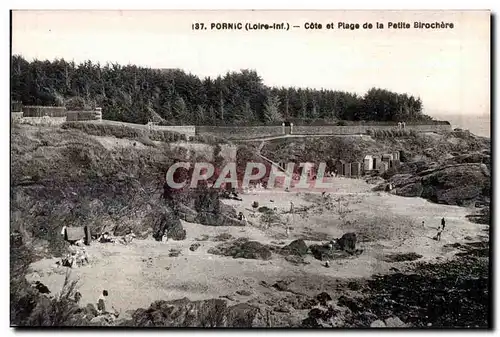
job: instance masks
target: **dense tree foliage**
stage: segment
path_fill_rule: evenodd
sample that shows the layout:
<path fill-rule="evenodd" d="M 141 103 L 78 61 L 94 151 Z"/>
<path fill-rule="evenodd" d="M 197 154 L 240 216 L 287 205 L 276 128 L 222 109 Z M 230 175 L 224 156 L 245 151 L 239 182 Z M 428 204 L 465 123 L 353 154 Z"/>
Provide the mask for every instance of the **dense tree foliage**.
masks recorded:
<path fill-rule="evenodd" d="M 422 103 L 419 98 L 382 89 L 372 88 L 363 96 L 341 91 L 307 89 L 301 88 L 279 88 L 265 86 L 261 77 L 254 70 L 243 70 L 212 78 L 201 78 L 177 69 L 153 69 L 127 65 L 110 64 L 102 65 L 88 61 L 78 64 L 60 59 L 52 61 L 28 61 L 17 54 L 12 57 L 11 72 L 11 98 L 26 105 L 46 105 L 88 108 L 99 106 L 103 108 L 103 118 L 136 123 L 144 123 L 153 119 L 165 124 L 240 125 L 280 123 L 284 120 L 301 119 L 305 122 L 317 121 L 334 122 L 340 120 L 393 121 L 430 119 L 422 113 Z"/>

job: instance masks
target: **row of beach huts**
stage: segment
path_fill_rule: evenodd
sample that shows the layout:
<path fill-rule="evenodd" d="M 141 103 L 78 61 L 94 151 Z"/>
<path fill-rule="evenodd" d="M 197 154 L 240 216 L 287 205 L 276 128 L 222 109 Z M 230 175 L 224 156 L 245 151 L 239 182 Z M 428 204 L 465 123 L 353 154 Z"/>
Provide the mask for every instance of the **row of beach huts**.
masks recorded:
<path fill-rule="evenodd" d="M 377 172 L 381 174 L 391 168 L 400 166 L 400 151 L 396 151 L 390 154 L 374 155 L 369 154 L 364 157 L 363 162 L 347 162 L 343 160 L 338 160 L 335 166 L 337 176 L 352 177 L 359 177 L 364 174 L 368 174 Z"/>
<path fill-rule="evenodd" d="M 374 155 L 368 154 L 364 157 L 363 162 L 349 162 L 342 160 L 337 160 L 334 164 L 333 162 L 334 167 L 330 166 L 327 170 L 326 175 L 329 176 L 332 174 L 336 176 L 355 178 L 365 175 L 373 174 L 377 173 L 382 174 L 391 168 L 400 166 L 401 151 L 394 151 L 396 152 L 379 155 Z M 314 179 L 317 173 L 314 163 L 307 163 L 307 175 Z M 284 172 L 287 169 L 286 162 L 282 161 L 277 164 Z"/>

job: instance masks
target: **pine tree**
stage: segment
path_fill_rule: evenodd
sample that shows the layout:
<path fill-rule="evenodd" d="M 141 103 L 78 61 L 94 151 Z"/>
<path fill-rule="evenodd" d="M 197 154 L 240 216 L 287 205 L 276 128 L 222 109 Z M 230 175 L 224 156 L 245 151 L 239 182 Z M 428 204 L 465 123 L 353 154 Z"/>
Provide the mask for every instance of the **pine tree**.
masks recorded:
<path fill-rule="evenodd" d="M 280 102 L 278 97 L 276 96 L 268 95 L 266 104 L 265 105 L 264 115 L 267 122 L 279 122 L 283 121 L 283 117 L 279 111 Z"/>
<path fill-rule="evenodd" d="M 313 99 L 312 104 L 312 109 L 310 114 L 310 118 L 314 119 L 317 118 L 318 118 L 318 111 L 317 104 L 315 99 Z"/>
<path fill-rule="evenodd" d="M 186 104 L 183 98 L 179 96 L 176 96 L 174 100 L 173 106 L 173 110 L 175 118 L 180 121 L 188 122 L 189 120 L 188 110 L 187 109 Z"/>
<path fill-rule="evenodd" d="M 202 125 L 205 121 L 205 110 L 203 106 L 199 105 L 198 106 L 196 114 L 196 124 L 198 125 Z"/>

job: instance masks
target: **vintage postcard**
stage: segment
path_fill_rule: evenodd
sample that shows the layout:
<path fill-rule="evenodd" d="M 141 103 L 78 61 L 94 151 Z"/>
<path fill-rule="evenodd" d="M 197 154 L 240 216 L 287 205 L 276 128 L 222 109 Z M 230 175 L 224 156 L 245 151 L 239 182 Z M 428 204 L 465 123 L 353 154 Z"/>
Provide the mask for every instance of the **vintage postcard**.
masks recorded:
<path fill-rule="evenodd" d="M 11 10 L 10 124 L 10 324 L 14 327 L 64 326 L 87 327 L 322 328 L 491 329 L 490 248 L 491 151 L 490 128 L 490 11 L 478 11 L 176 10 Z"/>

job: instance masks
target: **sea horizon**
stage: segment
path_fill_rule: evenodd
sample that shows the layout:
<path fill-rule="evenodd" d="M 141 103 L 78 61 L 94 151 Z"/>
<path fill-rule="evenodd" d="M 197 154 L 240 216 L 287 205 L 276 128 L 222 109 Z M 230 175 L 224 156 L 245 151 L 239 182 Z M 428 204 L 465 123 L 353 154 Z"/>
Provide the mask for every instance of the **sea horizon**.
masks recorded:
<path fill-rule="evenodd" d="M 491 138 L 491 116 L 488 112 L 488 114 L 471 114 L 467 115 L 461 114 L 428 114 L 438 120 L 444 120 L 449 121 L 453 128 L 460 128 L 466 130 L 468 130 L 475 135 L 485 137 Z"/>

